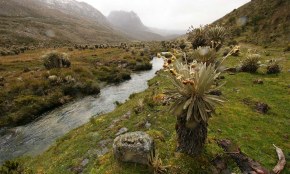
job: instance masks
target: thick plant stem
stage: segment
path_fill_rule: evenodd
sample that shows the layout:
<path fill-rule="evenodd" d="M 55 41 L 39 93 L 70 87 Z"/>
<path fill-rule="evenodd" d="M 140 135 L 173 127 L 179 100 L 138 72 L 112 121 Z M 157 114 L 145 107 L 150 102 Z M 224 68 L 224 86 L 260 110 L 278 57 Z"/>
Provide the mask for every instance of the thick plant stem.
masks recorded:
<path fill-rule="evenodd" d="M 177 139 L 178 145 L 177 147 L 177 151 L 183 153 L 190 155 L 198 155 L 202 152 L 207 136 L 207 123 L 206 123 L 202 121 L 192 128 L 186 126 L 186 118 L 184 117 L 179 117 L 178 116 L 176 125 Z"/>

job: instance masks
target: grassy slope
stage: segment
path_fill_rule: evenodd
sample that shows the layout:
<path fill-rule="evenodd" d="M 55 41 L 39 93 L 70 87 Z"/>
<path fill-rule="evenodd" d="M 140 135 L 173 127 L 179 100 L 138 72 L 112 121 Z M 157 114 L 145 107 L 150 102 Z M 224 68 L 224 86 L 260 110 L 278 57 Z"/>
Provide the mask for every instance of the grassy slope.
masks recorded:
<path fill-rule="evenodd" d="M 213 23 L 225 26 L 230 29 L 234 37 L 239 41 L 255 44 L 262 45 L 270 46 L 279 45 L 285 47 L 289 44 L 290 18 L 290 0 L 253 0 L 248 3 L 226 15 L 222 18 Z M 246 21 L 245 25 L 241 26 L 236 24 L 243 16 Z"/>
<path fill-rule="evenodd" d="M 150 88 L 144 92 L 133 96 L 132 99 L 121 105 L 114 111 L 91 120 L 91 122 L 83 126 L 72 131 L 62 138 L 46 152 L 34 158 L 27 157 L 19 159 L 25 166 L 30 168 L 39 173 L 71 173 L 70 169 L 80 167 L 83 159 L 89 159 L 89 163 L 83 168 L 85 173 L 120 173 L 124 174 L 139 173 L 148 173 L 148 168 L 133 164 L 119 164 L 114 160 L 111 149 L 106 155 L 99 157 L 90 152 L 100 149 L 98 142 L 102 140 L 115 138 L 115 134 L 121 127 L 127 127 L 131 131 L 143 130 L 153 136 L 156 142 L 156 146 L 164 165 L 170 165 L 170 173 L 209 173 L 210 161 L 218 154 L 223 154 L 222 150 L 215 144 L 214 139 L 228 138 L 239 144 L 243 152 L 261 163 L 270 169 L 276 165 L 277 159 L 276 153 L 272 145 L 273 143 L 283 149 L 287 159 L 289 162 L 290 146 L 289 142 L 290 130 L 290 101 L 289 90 L 290 78 L 288 70 L 290 67 L 290 57 L 289 53 L 285 54 L 278 49 L 266 50 L 271 53 L 271 57 L 263 56 L 263 60 L 275 57 L 284 57 L 283 66 L 283 72 L 278 75 L 265 75 L 263 68 L 257 74 L 239 73 L 235 75 L 224 74 L 226 83 L 222 90 L 224 95 L 229 101 L 222 107 L 217 109 L 217 114 L 209 121 L 209 132 L 208 141 L 204 152 L 202 156 L 198 158 L 193 158 L 175 152 L 176 141 L 175 126 L 175 118 L 167 112 L 169 106 L 164 106 L 155 104 L 151 107 L 152 101 L 152 96 L 164 92 L 165 88 L 171 86 L 168 80 L 165 80 L 162 73 L 149 82 Z M 242 102 L 241 99 L 249 97 L 255 100 L 265 102 L 269 104 L 271 108 L 268 114 L 263 115 L 254 111 Z M 112 129 L 108 128 L 113 120 L 122 116 L 129 111 L 132 111 L 131 118 L 116 123 Z M 137 107 L 139 99 L 144 99 L 145 106 L 143 110 L 140 114 L 135 114 L 133 108 Z M 239 59 L 235 57 L 231 57 L 225 62 L 229 65 L 236 65 Z M 261 78 L 265 81 L 263 85 L 253 85 L 252 80 L 257 78 Z M 152 125 L 148 131 L 141 125 L 148 120 Z M 237 166 L 231 160 L 230 164 L 234 171 L 238 172 Z M 290 173 L 289 164 L 283 173 Z M 257 48 L 261 52 L 264 50 Z M 239 92 L 235 92 L 238 88 Z"/>

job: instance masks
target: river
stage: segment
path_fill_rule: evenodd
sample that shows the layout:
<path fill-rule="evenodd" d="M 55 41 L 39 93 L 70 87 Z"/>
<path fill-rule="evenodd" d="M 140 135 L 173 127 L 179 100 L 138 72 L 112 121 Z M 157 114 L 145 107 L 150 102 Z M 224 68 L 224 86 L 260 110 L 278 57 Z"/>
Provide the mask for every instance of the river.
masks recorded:
<path fill-rule="evenodd" d="M 163 63 L 163 59 L 154 58 L 152 61 L 153 67 L 151 70 L 131 74 L 132 79 L 116 85 L 107 86 L 103 88 L 98 96 L 91 96 L 85 97 L 62 106 L 54 110 L 44 114 L 38 119 L 33 122 L 26 125 L 9 129 L 1 132 L 0 139 L 0 165 L 6 160 L 9 160 L 24 155 L 34 156 L 41 153 L 48 149 L 57 139 L 67 133 L 71 130 L 80 126 L 88 122 L 91 118 L 101 114 L 108 113 L 114 110 L 116 106 L 115 103 L 117 101 L 122 103 L 126 101 L 132 93 L 136 93 L 141 92 L 148 88 L 147 81 L 153 78 L 156 72 L 162 68 Z"/>

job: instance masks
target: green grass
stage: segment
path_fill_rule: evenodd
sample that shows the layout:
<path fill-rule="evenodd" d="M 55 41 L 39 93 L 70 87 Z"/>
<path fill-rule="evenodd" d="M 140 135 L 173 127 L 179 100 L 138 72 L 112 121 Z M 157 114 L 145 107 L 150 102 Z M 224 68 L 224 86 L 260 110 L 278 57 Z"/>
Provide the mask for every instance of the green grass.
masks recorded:
<path fill-rule="evenodd" d="M 0 77 L 4 77 L 4 82 L 0 82 L 0 127 L 7 126 L 23 125 L 32 121 L 43 113 L 72 100 L 86 95 L 98 94 L 99 90 L 99 84 L 118 83 L 130 79 L 130 74 L 134 71 L 138 71 L 151 69 L 150 59 L 148 54 L 142 56 L 132 54 L 123 49 L 114 48 L 90 50 L 76 50 L 69 52 L 67 48 L 62 48 L 57 51 L 68 53 L 71 61 L 71 68 L 52 69 L 48 70 L 44 68 L 41 56 L 50 50 L 47 49 L 31 50 L 19 55 L 0 57 Z M 76 82 L 68 83 L 64 82 L 56 83 L 50 83 L 48 76 L 55 75 L 63 79 L 70 75 Z M 137 54 L 143 50 L 136 50 Z M 125 66 L 120 67 L 120 62 Z"/>
<path fill-rule="evenodd" d="M 277 75 L 266 75 L 263 68 L 254 74 L 246 73 L 238 73 L 235 75 L 231 75 L 224 73 L 226 83 L 222 89 L 223 95 L 227 100 L 226 104 L 222 107 L 217 108 L 217 113 L 213 116 L 209 122 L 209 134 L 205 149 L 200 157 L 190 157 L 186 155 L 175 152 L 176 143 L 175 124 L 175 117 L 168 113 L 169 106 L 165 106 L 153 100 L 153 96 L 163 93 L 167 87 L 172 87 L 171 83 L 164 77 L 165 73 L 161 73 L 149 82 L 150 88 L 141 93 L 132 95 L 131 99 L 121 105 L 114 111 L 108 114 L 102 115 L 94 119 L 85 125 L 72 131 L 60 139 L 47 151 L 36 157 L 23 157 L 17 160 L 28 168 L 38 173 L 72 173 L 71 169 L 79 167 L 84 159 L 89 159 L 89 163 L 85 167 L 81 167 L 84 173 L 111 173 L 113 174 L 150 173 L 147 167 L 135 164 L 125 163 L 119 163 L 114 159 L 111 148 L 112 142 L 108 146 L 110 150 L 106 155 L 99 157 L 92 152 L 100 149 L 99 141 L 108 139 L 113 140 L 116 133 L 121 127 L 126 127 L 131 131 L 144 131 L 151 135 L 155 141 L 157 150 L 164 164 L 169 166 L 170 173 L 211 173 L 211 160 L 217 155 L 222 155 L 228 162 L 233 172 L 239 173 L 239 169 L 233 161 L 229 159 L 217 145 L 215 139 L 229 139 L 238 144 L 242 151 L 250 157 L 258 161 L 270 170 L 276 165 L 278 158 L 272 143 L 283 149 L 287 159 L 289 162 L 290 146 L 289 140 L 290 132 L 290 90 L 289 86 L 290 82 L 289 70 L 289 54 L 284 55 L 283 72 Z M 267 114 L 260 114 L 247 105 L 242 101 L 245 97 L 253 100 L 267 103 L 271 108 Z M 117 122 L 113 128 L 109 128 L 113 120 L 120 118 L 129 111 L 131 111 L 131 118 Z M 134 112 L 134 108 L 138 107 L 139 99 L 144 100 L 144 107 L 139 114 Z M 239 62 L 237 58 L 231 57 L 226 62 L 227 65 L 235 65 Z M 264 85 L 254 85 L 252 81 L 258 77 L 264 80 Z M 148 120 L 153 126 L 148 130 L 142 126 Z M 280 56 L 280 51 L 274 50 L 269 50 L 273 56 Z M 290 173 L 289 164 L 287 164 L 283 173 Z M 262 57 L 263 61 L 268 57 Z"/>

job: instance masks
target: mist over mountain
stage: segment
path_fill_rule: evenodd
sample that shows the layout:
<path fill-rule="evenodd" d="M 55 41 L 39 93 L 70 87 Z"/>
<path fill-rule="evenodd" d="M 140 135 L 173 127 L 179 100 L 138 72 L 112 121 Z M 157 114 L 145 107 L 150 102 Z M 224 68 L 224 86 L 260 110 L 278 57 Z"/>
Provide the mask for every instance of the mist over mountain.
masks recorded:
<path fill-rule="evenodd" d="M 112 11 L 107 17 L 110 23 L 124 33 L 129 37 L 138 40 L 148 41 L 153 40 L 162 40 L 166 39 L 164 38 L 160 35 L 154 33 L 150 31 L 150 29 L 144 25 L 139 17 L 135 12 L 131 11 L 132 12 L 120 11 Z"/>
<path fill-rule="evenodd" d="M 176 31 L 164 30 L 155 28 L 151 28 L 144 25 L 140 18 L 135 12 L 131 11 L 132 12 L 120 11 L 112 11 L 107 17 L 110 23 L 114 26 L 119 29 L 124 33 L 131 38 L 135 38 L 134 39 L 147 41 L 152 40 L 166 40 L 178 37 L 179 35 L 183 34 L 182 31 Z"/>

